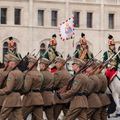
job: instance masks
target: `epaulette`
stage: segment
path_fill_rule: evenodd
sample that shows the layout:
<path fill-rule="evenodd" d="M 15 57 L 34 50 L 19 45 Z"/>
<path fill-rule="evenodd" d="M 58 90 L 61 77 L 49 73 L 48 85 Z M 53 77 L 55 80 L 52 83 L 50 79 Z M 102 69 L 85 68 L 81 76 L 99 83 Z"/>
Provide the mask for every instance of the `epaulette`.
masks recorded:
<path fill-rule="evenodd" d="M 57 73 L 59 73 L 59 71 L 54 71 Z"/>

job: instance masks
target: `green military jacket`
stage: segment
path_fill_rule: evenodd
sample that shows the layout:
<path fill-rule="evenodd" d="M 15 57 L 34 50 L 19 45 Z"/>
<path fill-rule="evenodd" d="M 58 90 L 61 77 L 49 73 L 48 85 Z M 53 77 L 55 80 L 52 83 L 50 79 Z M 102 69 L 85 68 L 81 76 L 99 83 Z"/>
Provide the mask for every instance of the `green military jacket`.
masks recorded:
<path fill-rule="evenodd" d="M 44 56 L 46 58 L 50 61 L 51 61 L 56 57 L 60 55 L 61 53 L 57 51 L 54 51 L 52 48 L 50 49 L 49 50 Z M 51 68 L 55 67 L 56 65 L 57 64 L 53 63 Z M 62 54 L 61 57 L 63 57 Z"/>
<path fill-rule="evenodd" d="M 9 50 L 6 54 L 10 54 L 15 55 L 20 61 L 22 58 L 21 54 L 14 51 Z"/>
<path fill-rule="evenodd" d="M 87 53 L 84 59 L 84 62 L 87 62 L 87 60 L 94 57 L 92 53 L 88 50 L 87 49 Z M 83 48 L 81 47 L 78 52 L 77 52 L 75 56 L 76 58 L 80 58 L 81 53 L 83 52 Z M 76 49 L 74 53 L 77 51 Z"/>
<path fill-rule="evenodd" d="M 114 59 L 113 61 L 112 59 L 111 65 L 111 69 L 118 66 L 119 61 L 120 57 L 117 55 Z M 104 59 L 103 59 L 105 62 L 108 58 L 109 57 L 114 54 L 118 54 L 116 52 L 109 49 L 108 52 L 108 56 L 107 54 L 107 50 L 105 53 L 104 51 Z"/>

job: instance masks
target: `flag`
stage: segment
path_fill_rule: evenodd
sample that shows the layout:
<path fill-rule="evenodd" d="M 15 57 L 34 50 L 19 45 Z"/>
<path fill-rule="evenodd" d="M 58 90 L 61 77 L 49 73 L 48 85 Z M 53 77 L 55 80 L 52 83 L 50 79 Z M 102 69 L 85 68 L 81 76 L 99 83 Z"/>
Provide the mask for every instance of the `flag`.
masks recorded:
<path fill-rule="evenodd" d="M 74 38 L 73 40 L 72 46 L 74 49 Z"/>
<path fill-rule="evenodd" d="M 62 41 L 73 39 L 75 35 L 74 30 L 74 15 L 72 15 L 69 19 L 64 22 L 60 24 L 59 32 L 59 36 L 60 36 Z"/>

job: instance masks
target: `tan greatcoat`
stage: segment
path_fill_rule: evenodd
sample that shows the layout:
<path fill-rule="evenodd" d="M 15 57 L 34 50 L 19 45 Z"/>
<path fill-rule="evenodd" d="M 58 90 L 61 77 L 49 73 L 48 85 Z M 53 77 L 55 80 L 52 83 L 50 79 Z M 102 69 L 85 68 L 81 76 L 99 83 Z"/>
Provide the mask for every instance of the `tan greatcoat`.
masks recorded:
<path fill-rule="evenodd" d="M 100 85 L 99 92 L 105 92 L 107 88 L 107 80 L 106 76 L 101 73 L 99 74 L 97 74 L 98 79 L 99 77 Z M 110 101 L 106 94 L 102 93 L 104 94 L 100 93 L 99 95 L 100 101 L 101 99 L 102 106 L 105 106 L 110 104 Z"/>
<path fill-rule="evenodd" d="M 42 72 L 40 72 L 44 75 L 43 79 L 44 77 L 44 84 L 42 90 L 44 92 L 41 93 L 44 101 L 44 106 L 48 106 L 55 105 L 55 100 L 53 95 L 52 90 L 54 83 L 54 75 L 53 74 L 48 71 L 50 70 L 46 70 Z M 44 91 L 45 89 L 47 90 L 47 89 L 52 91 Z"/>
<path fill-rule="evenodd" d="M 23 76 L 22 72 L 17 69 L 19 68 L 16 68 L 16 69 L 10 72 L 7 79 L 6 85 L 7 86 L 2 89 L 0 89 L 0 95 L 5 95 L 6 93 L 6 97 L 3 103 L 3 107 L 7 107 L 5 108 L 10 107 L 20 107 L 22 106 L 21 97 L 20 93 L 19 92 L 12 92 L 17 90 L 18 91 L 21 89 L 21 88 L 23 84 Z"/>
<path fill-rule="evenodd" d="M 23 92 L 27 94 L 24 96 L 23 102 L 23 106 L 31 106 L 38 105 L 42 105 L 44 104 L 42 96 L 40 92 L 28 92 L 31 90 L 38 90 L 40 91 L 43 81 L 43 77 L 41 73 L 38 71 L 36 70 L 38 69 L 32 69 L 31 72 L 29 72 L 27 73 L 25 78 Z"/>
<path fill-rule="evenodd" d="M 99 90 L 99 86 L 100 88 L 99 83 L 100 85 L 98 77 L 95 75 L 93 75 L 89 77 L 88 80 L 88 85 L 85 91 L 85 93 L 88 97 L 88 104 L 89 108 L 100 108 L 102 105 L 100 100 L 98 96 L 99 95 L 93 92 L 97 92 L 98 94 Z"/>
<path fill-rule="evenodd" d="M 57 92 L 59 92 L 59 90 L 57 89 L 62 88 L 68 83 L 68 81 L 71 77 L 70 73 L 63 67 L 61 70 L 57 71 L 54 73 L 55 77 L 55 81 L 54 90 L 56 91 L 54 96 L 55 98 L 56 104 L 59 103 L 57 104 L 62 103 L 66 103 L 70 100 L 69 99 L 63 100 L 59 100 L 57 96 Z"/>
<path fill-rule="evenodd" d="M 63 100 L 64 100 L 71 97 L 72 96 L 73 96 L 73 100 L 72 98 L 70 105 L 70 109 L 79 108 L 87 108 L 88 107 L 87 98 L 83 96 L 85 95 L 80 96 L 76 96 L 77 92 L 79 94 L 83 94 L 84 90 L 85 83 L 84 78 L 84 74 L 80 74 L 76 75 L 76 76 L 72 85 L 71 89 L 66 92 L 67 93 L 61 94 L 62 101 Z"/>

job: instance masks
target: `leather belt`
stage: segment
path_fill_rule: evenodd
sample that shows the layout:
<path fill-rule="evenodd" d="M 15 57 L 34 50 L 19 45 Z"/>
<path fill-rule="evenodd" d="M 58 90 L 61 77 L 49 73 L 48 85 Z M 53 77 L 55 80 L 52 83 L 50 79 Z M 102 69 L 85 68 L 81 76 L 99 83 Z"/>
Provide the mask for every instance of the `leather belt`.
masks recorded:
<path fill-rule="evenodd" d="M 20 90 L 14 90 L 11 92 L 20 92 Z"/>
<path fill-rule="evenodd" d="M 80 96 L 85 95 L 85 93 L 78 93 L 74 96 Z"/>
<path fill-rule="evenodd" d="M 51 89 L 43 89 L 42 91 L 44 92 L 45 91 L 51 91 Z"/>
<path fill-rule="evenodd" d="M 91 92 L 97 94 L 100 92 Z"/>
<path fill-rule="evenodd" d="M 101 91 L 99 91 L 99 94 L 105 94 L 105 92 Z"/>
<path fill-rule="evenodd" d="M 40 90 L 31 90 L 28 92 L 40 92 Z"/>
<path fill-rule="evenodd" d="M 58 88 L 55 90 L 61 90 L 63 88 Z"/>

